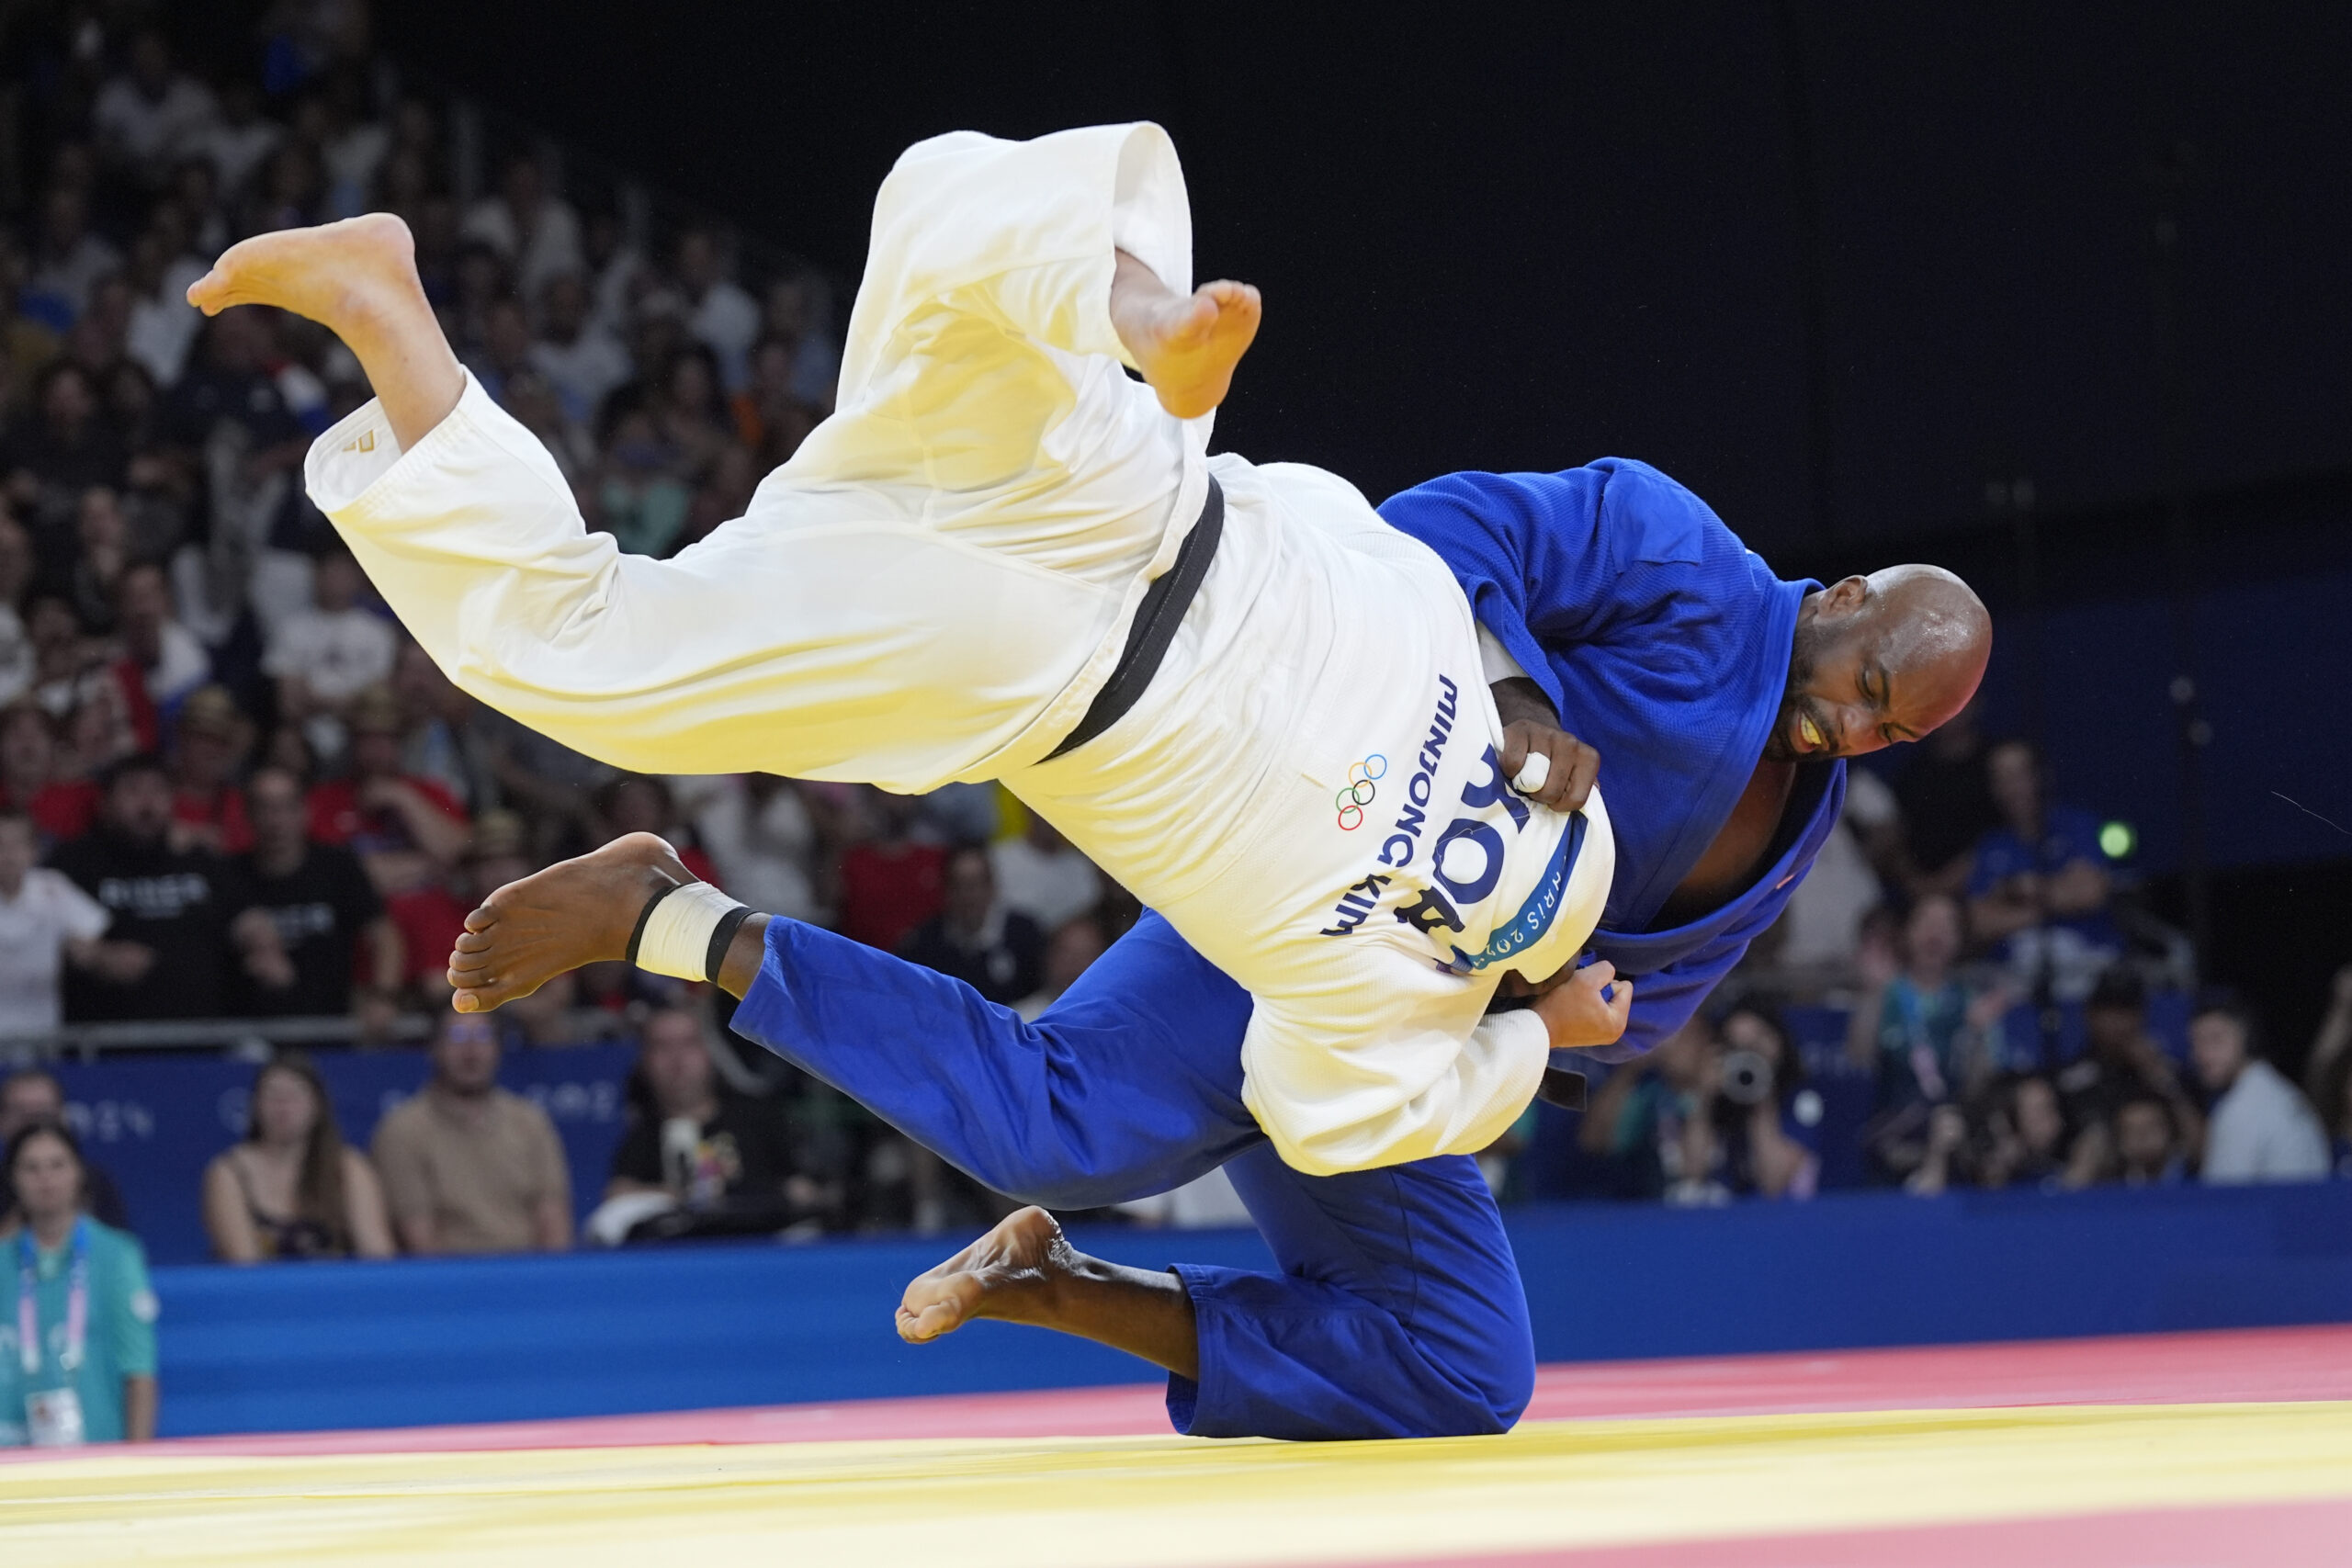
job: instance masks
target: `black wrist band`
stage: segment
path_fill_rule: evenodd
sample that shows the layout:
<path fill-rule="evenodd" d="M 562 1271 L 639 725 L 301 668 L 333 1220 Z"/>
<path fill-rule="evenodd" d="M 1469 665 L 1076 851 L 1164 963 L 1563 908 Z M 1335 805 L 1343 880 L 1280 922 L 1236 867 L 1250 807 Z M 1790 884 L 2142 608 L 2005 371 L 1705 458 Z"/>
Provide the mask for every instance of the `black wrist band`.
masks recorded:
<path fill-rule="evenodd" d="M 637 964 L 641 941 L 654 908 L 665 898 L 687 884 L 672 884 L 651 896 L 644 905 L 637 919 L 625 949 L 624 961 L 633 966 Z"/>
<path fill-rule="evenodd" d="M 713 931 L 706 958 L 706 978 L 711 985 L 718 985 L 726 955 L 740 928 L 755 912 L 749 905 L 739 905 L 720 918 Z"/>

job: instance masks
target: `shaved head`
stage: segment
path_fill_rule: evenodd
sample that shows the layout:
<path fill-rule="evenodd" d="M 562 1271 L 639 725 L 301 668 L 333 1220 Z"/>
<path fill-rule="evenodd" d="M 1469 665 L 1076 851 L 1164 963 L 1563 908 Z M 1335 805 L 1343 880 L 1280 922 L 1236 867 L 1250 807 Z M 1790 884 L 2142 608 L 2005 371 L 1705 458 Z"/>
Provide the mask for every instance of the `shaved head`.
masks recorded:
<path fill-rule="evenodd" d="M 1975 593 L 1955 574 L 1931 565 L 1910 564 L 1846 579 L 1806 597 L 1800 611 L 1783 704 L 1764 754 L 1776 760 L 1857 755 L 1926 735 L 1959 713 L 1973 694 L 1983 676 L 1991 649 L 1991 618 Z"/>

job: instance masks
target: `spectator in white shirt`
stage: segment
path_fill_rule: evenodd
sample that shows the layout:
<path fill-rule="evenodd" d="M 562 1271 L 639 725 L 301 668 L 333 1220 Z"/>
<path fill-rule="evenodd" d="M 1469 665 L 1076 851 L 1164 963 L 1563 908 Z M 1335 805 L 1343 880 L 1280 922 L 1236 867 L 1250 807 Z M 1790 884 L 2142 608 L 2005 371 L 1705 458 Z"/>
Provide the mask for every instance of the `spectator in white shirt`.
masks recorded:
<path fill-rule="evenodd" d="M 2200 1080 L 2215 1097 L 2209 1118 L 2201 1179 L 2213 1184 L 2317 1180 L 2329 1175 L 2330 1153 L 2325 1130 L 2300 1090 L 2255 1052 L 2253 1015 L 2236 1004 L 2220 1003 L 2203 1007 L 2190 1021 L 2190 1054 Z"/>
<path fill-rule="evenodd" d="M 513 265 L 519 290 L 526 299 L 536 298 L 547 280 L 560 272 L 580 270 L 583 265 L 578 218 L 569 204 L 546 190 L 538 160 L 526 152 L 510 159 L 504 169 L 499 195 L 484 198 L 467 209 L 460 237 L 484 243 Z"/>
<path fill-rule="evenodd" d="M 262 671 L 277 680 L 281 716 L 302 725 L 314 748 L 323 754 L 339 755 L 342 749 L 342 717 L 360 693 L 388 681 L 394 669 L 398 638 L 390 622 L 359 604 L 367 579 L 349 552 L 336 547 L 320 558 L 313 571 L 312 607 L 284 618 L 263 656 Z"/>
<path fill-rule="evenodd" d="M 628 351 L 612 333 L 592 320 L 592 298 L 582 275 L 570 270 L 550 276 L 540 294 L 539 337 L 530 349 L 530 360 L 555 389 L 570 420 L 584 426 L 593 425 L 605 396 L 635 374 Z"/>
<path fill-rule="evenodd" d="M 60 979 L 63 961 L 91 968 L 111 959 L 99 940 L 111 921 L 107 910 L 60 872 L 38 866 L 38 835 L 31 818 L 19 809 L 0 809 L 0 1037 L 54 1030 L 60 1023 Z"/>
<path fill-rule="evenodd" d="M 121 262 L 120 253 L 88 228 L 86 201 L 81 189 L 62 186 L 51 192 L 45 203 L 33 274 L 25 291 L 28 303 L 37 303 L 45 310 L 61 310 L 67 319 L 78 318 L 87 302 L 89 292 L 98 279 L 115 271 Z"/>
<path fill-rule="evenodd" d="M 1028 916 L 1045 930 L 1052 932 L 1094 908 L 1103 896 L 1102 873 L 1043 818 L 1032 810 L 1022 836 L 996 842 L 989 849 L 1000 898 L 1004 908 Z"/>
<path fill-rule="evenodd" d="M 797 782 L 764 774 L 678 776 L 670 781 L 682 815 L 692 823 L 696 838 L 717 869 L 718 881 L 738 900 L 804 921 L 821 921 L 826 914 L 812 876 L 820 826 L 810 797 Z"/>
<path fill-rule="evenodd" d="M 186 288 L 208 270 L 203 263 L 186 254 L 173 255 L 170 239 L 164 227 L 150 228 L 135 243 L 128 271 L 133 298 L 124 342 L 127 355 L 146 368 L 158 387 L 169 388 L 177 382 L 202 321 L 201 314 L 186 301 Z"/>
<path fill-rule="evenodd" d="M 152 185 L 158 184 L 168 162 L 198 142 L 218 116 L 211 93 L 197 81 L 175 70 L 166 39 L 154 28 L 142 28 L 132 40 L 128 71 L 108 81 L 97 95 L 92 118 L 107 153 Z"/>
<path fill-rule="evenodd" d="M 686 304 L 688 331 L 718 357 L 723 386 L 730 392 L 742 387 L 747 379 L 750 349 L 762 329 L 762 313 L 757 303 L 728 276 L 727 257 L 715 233 L 697 227 L 680 234 L 675 255 L 675 279 Z"/>
<path fill-rule="evenodd" d="M 223 88 L 219 118 L 190 141 L 188 152 L 210 161 L 220 190 L 232 204 L 243 196 L 253 176 L 275 150 L 284 132 L 279 126 L 262 115 L 259 89 L 254 83 L 241 76 L 232 78 Z"/>
<path fill-rule="evenodd" d="M 35 564 L 29 534 L 6 512 L 5 502 L 0 502 L 0 709 L 6 709 L 31 688 L 38 665 L 30 637 L 18 610 L 31 583 Z"/>
<path fill-rule="evenodd" d="M 211 678 L 210 658 L 197 637 L 174 616 L 172 596 L 164 568 L 143 560 L 126 567 L 115 584 L 117 623 L 126 656 L 140 671 L 147 696 L 158 708 L 168 711 Z"/>

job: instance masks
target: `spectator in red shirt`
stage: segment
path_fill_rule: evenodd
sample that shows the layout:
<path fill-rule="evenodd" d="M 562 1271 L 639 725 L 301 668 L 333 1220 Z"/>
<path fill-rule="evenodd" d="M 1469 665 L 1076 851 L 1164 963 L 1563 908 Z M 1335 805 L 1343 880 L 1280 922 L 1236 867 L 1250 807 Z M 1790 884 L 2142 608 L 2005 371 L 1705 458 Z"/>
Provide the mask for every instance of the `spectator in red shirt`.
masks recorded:
<path fill-rule="evenodd" d="M 631 832 L 647 832 L 662 838 L 675 848 L 684 867 L 700 880 L 720 886 L 716 865 L 695 840 L 693 829 L 681 819 L 669 786 L 659 777 L 626 773 L 610 781 L 598 792 L 596 801 L 597 821 L 604 843 Z"/>
<path fill-rule="evenodd" d="M 916 841 L 911 832 L 922 807 L 922 799 L 870 789 L 864 793 L 876 827 L 873 836 L 850 846 L 842 856 L 839 901 L 842 933 L 885 951 L 895 953 L 914 930 L 942 911 L 947 852 L 941 844 Z"/>
<path fill-rule="evenodd" d="M 0 713 L 0 807 L 22 811 L 31 818 L 44 837 L 52 843 L 76 839 L 88 829 L 97 812 L 101 793 L 96 782 L 87 778 L 65 780 L 56 777 L 56 737 L 49 717 L 31 703 L 19 703 Z"/>
<path fill-rule="evenodd" d="M 246 739 L 246 725 L 226 689 L 211 684 L 191 694 L 179 715 L 170 761 L 175 841 L 184 848 L 199 848 L 222 855 L 240 854 L 253 847 L 254 838 L 243 791 L 231 781 Z"/>
<path fill-rule="evenodd" d="M 464 807 L 436 781 L 401 773 L 399 764 L 402 743 L 397 705 L 388 691 L 374 687 L 353 703 L 349 714 L 348 773 L 313 787 L 310 794 L 311 836 L 318 843 L 346 846 L 358 855 L 381 896 L 389 900 L 444 880 L 466 853 L 471 829 Z"/>
<path fill-rule="evenodd" d="M 447 963 L 466 915 L 498 887 L 531 874 L 539 864 L 528 856 L 526 824 L 514 812 L 492 808 L 476 820 L 469 853 L 457 874 L 388 900 L 386 912 L 401 934 L 406 963 L 403 981 L 437 1007 L 447 998 Z"/>

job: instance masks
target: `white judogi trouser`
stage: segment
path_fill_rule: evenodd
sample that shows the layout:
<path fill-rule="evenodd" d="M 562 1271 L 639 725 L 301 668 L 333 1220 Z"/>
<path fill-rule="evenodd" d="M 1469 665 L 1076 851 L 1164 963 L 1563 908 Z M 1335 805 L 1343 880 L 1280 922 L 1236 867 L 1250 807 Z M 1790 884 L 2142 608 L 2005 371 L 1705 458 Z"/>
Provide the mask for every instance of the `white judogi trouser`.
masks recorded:
<path fill-rule="evenodd" d="M 620 767 L 666 773 L 759 771 L 924 791 L 949 781 L 1001 778 L 1255 996 L 1244 1097 L 1286 1160 L 1308 1172 L 1356 1168 L 1485 1147 L 1525 1108 L 1547 1062 L 1546 1029 L 1527 1012 L 1481 1017 L 1503 971 L 1543 976 L 1572 961 L 1598 919 L 1614 854 L 1597 795 L 1570 864 L 1571 819 L 1518 800 L 1496 775 L 1499 732 L 1466 599 L 1432 552 L 1388 528 L 1354 489 L 1320 469 L 1205 457 L 1210 420 L 1176 421 L 1133 378 L 1107 312 L 1114 248 L 1137 255 L 1173 289 L 1190 288 L 1190 223 L 1180 166 L 1155 125 L 1076 130 L 1018 144 L 962 132 L 917 144 L 883 185 L 834 414 L 759 487 L 748 513 L 666 562 L 628 555 L 590 532 L 545 449 L 470 381 L 455 411 L 406 454 L 372 402 L 319 438 L 306 466 L 310 490 L 410 630 L 462 690 L 570 746 Z M 1103 735 L 1047 763 L 1116 664 L 1135 607 L 1200 514 L 1213 471 L 1226 494 L 1226 529 L 1208 575 L 1144 696 Z"/>

